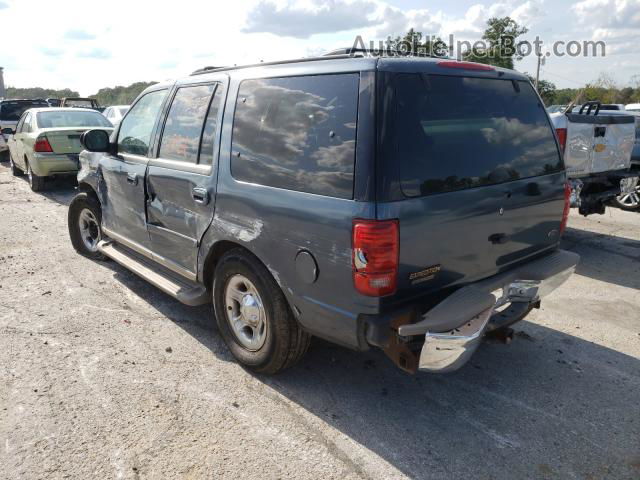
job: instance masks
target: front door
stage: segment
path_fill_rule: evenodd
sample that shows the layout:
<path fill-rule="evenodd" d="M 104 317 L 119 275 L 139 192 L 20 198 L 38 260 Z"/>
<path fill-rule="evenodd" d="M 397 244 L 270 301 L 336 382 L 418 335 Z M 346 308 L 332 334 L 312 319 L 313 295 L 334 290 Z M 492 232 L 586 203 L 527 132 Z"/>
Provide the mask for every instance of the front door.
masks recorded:
<path fill-rule="evenodd" d="M 158 123 L 158 117 L 167 94 L 167 89 L 148 92 L 134 104 L 118 130 L 116 154 L 104 154 L 100 161 L 101 181 L 98 189 L 102 202 L 102 223 L 106 234 L 123 243 L 135 248 L 139 247 L 148 248 L 149 240 L 146 227 L 145 208 L 145 177 L 153 135 Z"/>
<path fill-rule="evenodd" d="M 147 175 L 147 225 L 153 253 L 162 258 L 164 265 L 188 278 L 196 279 L 198 247 L 201 239 L 213 218 L 216 188 L 215 181 L 216 176 L 220 126 L 225 95 L 225 78 L 221 77 L 220 82 L 179 85 L 175 90 L 166 118 L 155 157 L 150 160 Z"/>

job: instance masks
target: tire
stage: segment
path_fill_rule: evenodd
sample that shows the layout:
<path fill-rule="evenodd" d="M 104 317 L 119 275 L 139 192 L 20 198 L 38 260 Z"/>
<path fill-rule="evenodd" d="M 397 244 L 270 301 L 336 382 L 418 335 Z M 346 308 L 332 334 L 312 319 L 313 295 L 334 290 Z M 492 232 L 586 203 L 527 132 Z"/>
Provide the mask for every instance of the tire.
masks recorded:
<path fill-rule="evenodd" d="M 9 153 L 9 159 L 11 172 L 13 176 L 18 177 L 23 176 L 24 172 L 16 165 L 10 152 Z"/>
<path fill-rule="evenodd" d="M 25 158 L 25 162 L 27 167 L 27 173 L 30 187 L 32 191 L 37 192 L 44 190 L 46 177 L 42 177 L 35 174 L 32 170 L 30 165 Z"/>
<path fill-rule="evenodd" d="M 623 210 L 628 211 L 640 211 L 640 185 L 638 185 L 635 190 L 635 191 L 629 194 L 623 194 L 618 196 L 613 199 L 613 205 Z"/>
<path fill-rule="evenodd" d="M 230 251 L 221 258 L 215 270 L 212 291 L 215 315 L 219 331 L 231 352 L 240 364 L 258 373 L 275 374 L 297 363 L 307 351 L 311 336 L 302 329 L 294 317 L 282 292 L 267 269 L 254 256 L 242 249 L 238 248 Z M 232 323 L 230 317 L 241 318 L 237 321 Z M 253 321 L 255 326 L 247 326 Z"/>
<path fill-rule="evenodd" d="M 68 215 L 68 229 L 72 245 L 77 252 L 84 256 L 94 260 L 104 260 L 107 258 L 97 250 L 97 244 L 102 239 L 101 222 L 101 208 L 95 197 L 85 192 L 79 192 L 72 200 L 69 206 Z"/>
<path fill-rule="evenodd" d="M 10 155 L 10 151 L 9 150 L 5 150 L 5 151 L 0 152 L 0 162 L 4 162 L 9 160 Z"/>

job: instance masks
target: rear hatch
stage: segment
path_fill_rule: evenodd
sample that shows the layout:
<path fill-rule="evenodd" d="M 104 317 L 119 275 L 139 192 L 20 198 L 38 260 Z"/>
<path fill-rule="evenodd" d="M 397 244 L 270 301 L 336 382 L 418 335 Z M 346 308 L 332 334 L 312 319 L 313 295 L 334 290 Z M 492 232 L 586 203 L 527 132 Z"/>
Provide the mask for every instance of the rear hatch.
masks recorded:
<path fill-rule="evenodd" d="M 552 127 L 544 107 L 528 80 L 493 70 L 468 71 L 438 67 L 434 61 L 430 71 L 412 72 L 385 72 L 380 75 L 380 140 L 378 162 L 379 219 L 399 218 L 400 243 L 398 293 L 395 299 L 417 295 L 487 277 L 556 247 L 559 241 L 564 204 L 564 168 Z"/>

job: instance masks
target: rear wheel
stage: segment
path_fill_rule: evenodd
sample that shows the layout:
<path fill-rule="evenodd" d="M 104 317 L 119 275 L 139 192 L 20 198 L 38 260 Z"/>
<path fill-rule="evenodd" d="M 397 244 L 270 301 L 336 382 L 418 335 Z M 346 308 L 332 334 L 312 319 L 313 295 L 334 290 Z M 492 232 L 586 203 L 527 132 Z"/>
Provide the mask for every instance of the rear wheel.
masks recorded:
<path fill-rule="evenodd" d="M 27 172 L 30 188 L 31 186 L 32 191 L 37 192 L 44 190 L 46 177 L 39 176 L 35 174 L 32 170 L 30 165 L 25 158 L 25 162 L 27 166 Z"/>
<path fill-rule="evenodd" d="M 24 172 L 16 165 L 10 152 L 9 153 L 9 159 L 11 171 L 13 176 L 19 177 L 24 175 Z"/>
<path fill-rule="evenodd" d="M 303 331 L 291 311 L 283 293 L 266 268 L 252 255 L 241 249 L 234 249 L 226 254 L 218 263 L 214 274 L 213 289 L 213 298 L 216 320 L 222 337 L 236 359 L 245 366 L 259 373 L 273 374 L 292 366 L 305 354 L 310 342 L 310 335 Z"/>
<path fill-rule="evenodd" d="M 81 192 L 74 197 L 69 206 L 68 215 L 68 228 L 71 241 L 74 248 L 77 252 L 89 258 L 96 260 L 104 260 L 105 258 L 99 251 L 97 247 L 102 238 L 101 223 L 101 209 L 99 204 L 95 198 L 85 192 Z"/>
<path fill-rule="evenodd" d="M 633 211 L 640 210 L 640 183 L 633 192 L 628 193 L 617 196 L 614 200 L 614 205 L 621 209 L 629 211 Z"/>

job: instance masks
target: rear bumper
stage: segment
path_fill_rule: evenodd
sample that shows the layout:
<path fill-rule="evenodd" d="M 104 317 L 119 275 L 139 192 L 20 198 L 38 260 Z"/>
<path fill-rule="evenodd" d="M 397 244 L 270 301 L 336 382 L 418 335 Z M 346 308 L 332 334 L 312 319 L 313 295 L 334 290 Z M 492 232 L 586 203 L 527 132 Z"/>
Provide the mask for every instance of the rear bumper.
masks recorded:
<path fill-rule="evenodd" d="M 37 176 L 68 175 L 77 174 L 79 167 L 78 154 L 34 154 L 34 156 L 30 163 L 33 171 Z"/>
<path fill-rule="evenodd" d="M 508 271 L 461 288 L 424 314 L 415 323 L 405 323 L 397 326 L 397 336 L 390 339 L 384 349 L 398 365 L 410 371 L 417 369 L 424 371 L 445 373 L 456 370 L 466 363 L 475 351 L 488 330 L 517 321 L 544 297 L 562 285 L 574 272 L 579 260 L 579 254 L 562 250 L 557 250 L 545 257 L 532 261 Z M 417 359 L 410 358 L 410 349 L 406 346 L 419 336 L 424 336 L 424 341 Z M 510 308 L 497 312 L 493 310 L 509 304 Z"/>

